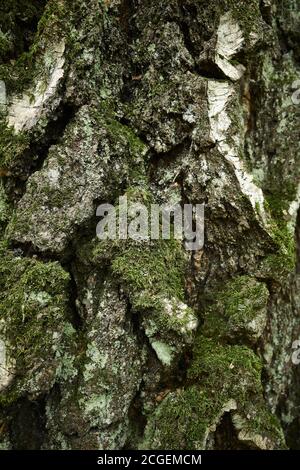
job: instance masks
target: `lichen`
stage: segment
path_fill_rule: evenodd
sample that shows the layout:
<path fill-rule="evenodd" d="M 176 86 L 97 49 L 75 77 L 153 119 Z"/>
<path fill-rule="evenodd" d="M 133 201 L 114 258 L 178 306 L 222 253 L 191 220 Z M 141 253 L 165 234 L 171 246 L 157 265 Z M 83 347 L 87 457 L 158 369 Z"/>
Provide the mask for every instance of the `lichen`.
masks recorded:
<path fill-rule="evenodd" d="M 49 390 L 59 374 L 65 375 L 66 355 L 72 355 L 73 341 L 75 332 L 70 322 L 70 317 L 68 296 L 69 276 L 57 262 L 49 263 L 44 263 L 33 258 L 23 258 L 2 247 L 0 266 L 0 290 L 1 336 L 8 342 L 7 353 L 15 361 L 14 382 L 12 390 L 14 400 L 26 391 L 34 395 L 38 395 Z M 9 388 L 2 397 L 4 403 L 11 399 Z M 74 373 L 72 369 L 68 372 Z M 33 375 L 30 371 L 35 371 Z"/>
<path fill-rule="evenodd" d="M 8 237 L 23 242 L 31 240 L 39 249 L 60 252 L 64 250 L 78 226 L 92 217 L 95 213 L 94 200 L 112 201 L 124 186 L 138 184 L 145 178 L 145 155 L 147 148 L 127 127 L 106 116 L 101 108 L 89 106 L 83 106 L 67 127 L 63 137 L 57 145 L 50 148 L 45 165 L 40 171 L 33 174 L 29 179 L 25 196 L 21 200 L 8 228 Z M 61 219 L 64 219 L 65 228 L 62 232 Z M 73 173 L 74 164 L 77 166 L 77 173 Z M 39 194 L 39 198 L 33 197 L 33 194 Z M 44 210 L 43 206 L 47 207 L 48 211 Z"/>

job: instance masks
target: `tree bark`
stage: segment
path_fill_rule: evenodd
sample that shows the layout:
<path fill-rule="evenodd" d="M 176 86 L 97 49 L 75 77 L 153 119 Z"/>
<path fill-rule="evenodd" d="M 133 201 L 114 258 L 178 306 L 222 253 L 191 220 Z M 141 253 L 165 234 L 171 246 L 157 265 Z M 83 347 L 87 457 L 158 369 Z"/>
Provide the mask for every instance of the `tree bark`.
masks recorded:
<path fill-rule="evenodd" d="M 0 112 L 0 446 L 4 449 L 277 449 L 299 448 L 299 396 L 300 284 L 300 189 L 299 108 L 300 95 L 299 0 L 184 0 L 30 0 L 3 0 L 0 9 L 0 73 L 2 96 Z M 99 240 L 96 235 L 96 207 L 102 203 L 117 204 L 120 196 L 127 196 L 129 203 L 158 204 L 205 204 L 205 244 L 199 251 L 187 251 L 179 240 Z"/>

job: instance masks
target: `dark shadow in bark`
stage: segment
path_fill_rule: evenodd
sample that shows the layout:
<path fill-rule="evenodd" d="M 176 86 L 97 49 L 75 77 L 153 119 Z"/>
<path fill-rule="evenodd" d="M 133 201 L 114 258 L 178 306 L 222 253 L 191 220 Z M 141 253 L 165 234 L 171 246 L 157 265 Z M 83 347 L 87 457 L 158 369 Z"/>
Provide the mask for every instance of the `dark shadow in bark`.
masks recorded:
<path fill-rule="evenodd" d="M 214 437 L 215 444 L 214 446 L 214 450 L 253 450 L 254 448 L 240 441 L 238 438 L 237 432 L 234 427 L 232 421 L 230 413 L 225 413 L 222 418 L 215 432 Z"/>
<path fill-rule="evenodd" d="M 270 26 L 272 26 L 272 10 L 271 5 L 267 4 L 264 0 L 260 0 L 260 9 L 261 15 L 264 21 Z"/>
<path fill-rule="evenodd" d="M 15 405 L 11 415 L 12 417 L 10 424 L 10 436 L 12 444 L 14 450 L 39 450 L 43 442 L 45 434 L 45 403 L 44 399 L 37 401 L 31 401 L 27 398 L 20 399 Z"/>
<path fill-rule="evenodd" d="M 16 161 L 14 168 L 10 171 L 11 175 L 5 180 L 5 189 L 9 199 L 15 202 L 18 202 L 26 191 L 27 180 L 32 174 L 41 169 L 48 155 L 50 147 L 58 144 L 63 136 L 67 126 L 72 121 L 78 109 L 71 104 L 65 103 L 60 106 L 55 114 L 55 118 L 50 121 L 46 127 L 42 138 L 37 140 L 33 139 L 28 149 L 24 153 L 21 158 Z"/>
<path fill-rule="evenodd" d="M 11 37 L 13 34 L 13 45 L 5 53 L 0 55 L 0 59 L 2 58 L 3 62 L 7 62 L 12 60 L 16 60 L 21 54 L 28 52 L 34 40 L 34 38 L 38 28 L 38 24 L 48 0 L 31 0 L 31 3 L 26 0 L 17 0 L 13 2 L 8 0 L 1 2 L 0 11 L 0 28 L 5 36 Z"/>

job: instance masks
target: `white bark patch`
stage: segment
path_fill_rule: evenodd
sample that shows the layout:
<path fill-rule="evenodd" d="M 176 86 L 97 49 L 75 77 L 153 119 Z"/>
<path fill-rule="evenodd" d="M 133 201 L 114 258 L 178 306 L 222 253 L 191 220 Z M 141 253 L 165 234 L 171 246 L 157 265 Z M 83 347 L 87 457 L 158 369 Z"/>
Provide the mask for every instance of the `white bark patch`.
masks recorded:
<path fill-rule="evenodd" d="M 300 207 L 300 183 L 298 186 L 296 197 L 294 201 L 292 201 L 288 209 L 288 215 L 290 219 L 288 223 L 288 225 L 289 229 L 293 232 L 295 228 L 296 224 L 298 211 Z"/>
<path fill-rule="evenodd" d="M 1 339 L 0 340 L 0 392 L 6 388 L 10 383 L 14 376 L 14 366 L 12 360 L 8 359 L 7 354 L 7 350 L 5 342 Z"/>
<path fill-rule="evenodd" d="M 246 69 L 241 65 L 235 66 L 230 63 L 230 59 L 241 49 L 244 43 L 244 38 L 243 33 L 238 24 L 232 17 L 231 13 L 229 12 L 221 16 L 217 34 L 217 40 L 215 62 L 218 66 L 231 80 L 235 81 L 240 79 Z"/>
<path fill-rule="evenodd" d="M 235 94 L 234 86 L 226 82 L 208 80 L 208 96 L 210 131 L 210 136 L 213 142 L 215 142 L 220 153 L 231 163 L 234 168 L 235 174 L 239 182 L 242 191 L 249 199 L 255 211 L 259 206 L 259 213 L 262 217 L 264 213 L 264 198 L 262 190 L 253 182 L 253 177 L 245 170 L 243 162 L 239 157 L 238 150 L 241 143 L 239 135 L 231 136 L 231 140 L 228 139 L 228 131 L 231 124 L 231 120 L 227 113 L 226 108 L 230 98 Z M 236 142 L 235 146 L 232 142 Z"/>
<path fill-rule="evenodd" d="M 223 71 L 225 75 L 233 81 L 236 81 L 240 79 L 243 75 L 245 71 L 245 67 L 241 64 L 236 65 L 238 66 L 234 66 L 227 60 L 222 58 L 218 55 L 216 55 L 215 62 L 218 67 Z"/>
<path fill-rule="evenodd" d="M 26 91 L 21 98 L 17 98 L 13 99 L 8 112 L 8 125 L 14 128 L 15 132 L 25 131 L 31 129 L 38 121 L 46 105 L 55 93 L 58 85 L 64 73 L 63 67 L 65 62 L 64 54 L 65 46 L 65 42 L 63 41 L 54 46 L 52 54 L 53 65 L 52 70 L 49 76 L 43 80 L 41 80 L 33 87 L 35 88 Z"/>

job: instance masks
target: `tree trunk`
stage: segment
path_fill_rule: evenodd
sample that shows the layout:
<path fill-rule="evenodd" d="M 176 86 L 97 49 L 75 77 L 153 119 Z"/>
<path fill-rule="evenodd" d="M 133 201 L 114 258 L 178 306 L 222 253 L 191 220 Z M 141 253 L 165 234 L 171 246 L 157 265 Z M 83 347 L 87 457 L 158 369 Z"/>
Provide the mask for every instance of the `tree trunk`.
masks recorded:
<path fill-rule="evenodd" d="M 0 94 L 0 179 L 0 446 L 4 449 L 267 449 L 299 448 L 300 363 L 300 176 L 299 123 L 300 95 L 299 0 L 98 0 L 3 0 L 0 9 Z M 98 239 L 96 209 L 102 202 L 116 206 L 122 195 L 132 204 L 205 204 L 205 237 L 202 249 L 190 251 L 174 236 L 168 240 Z"/>

